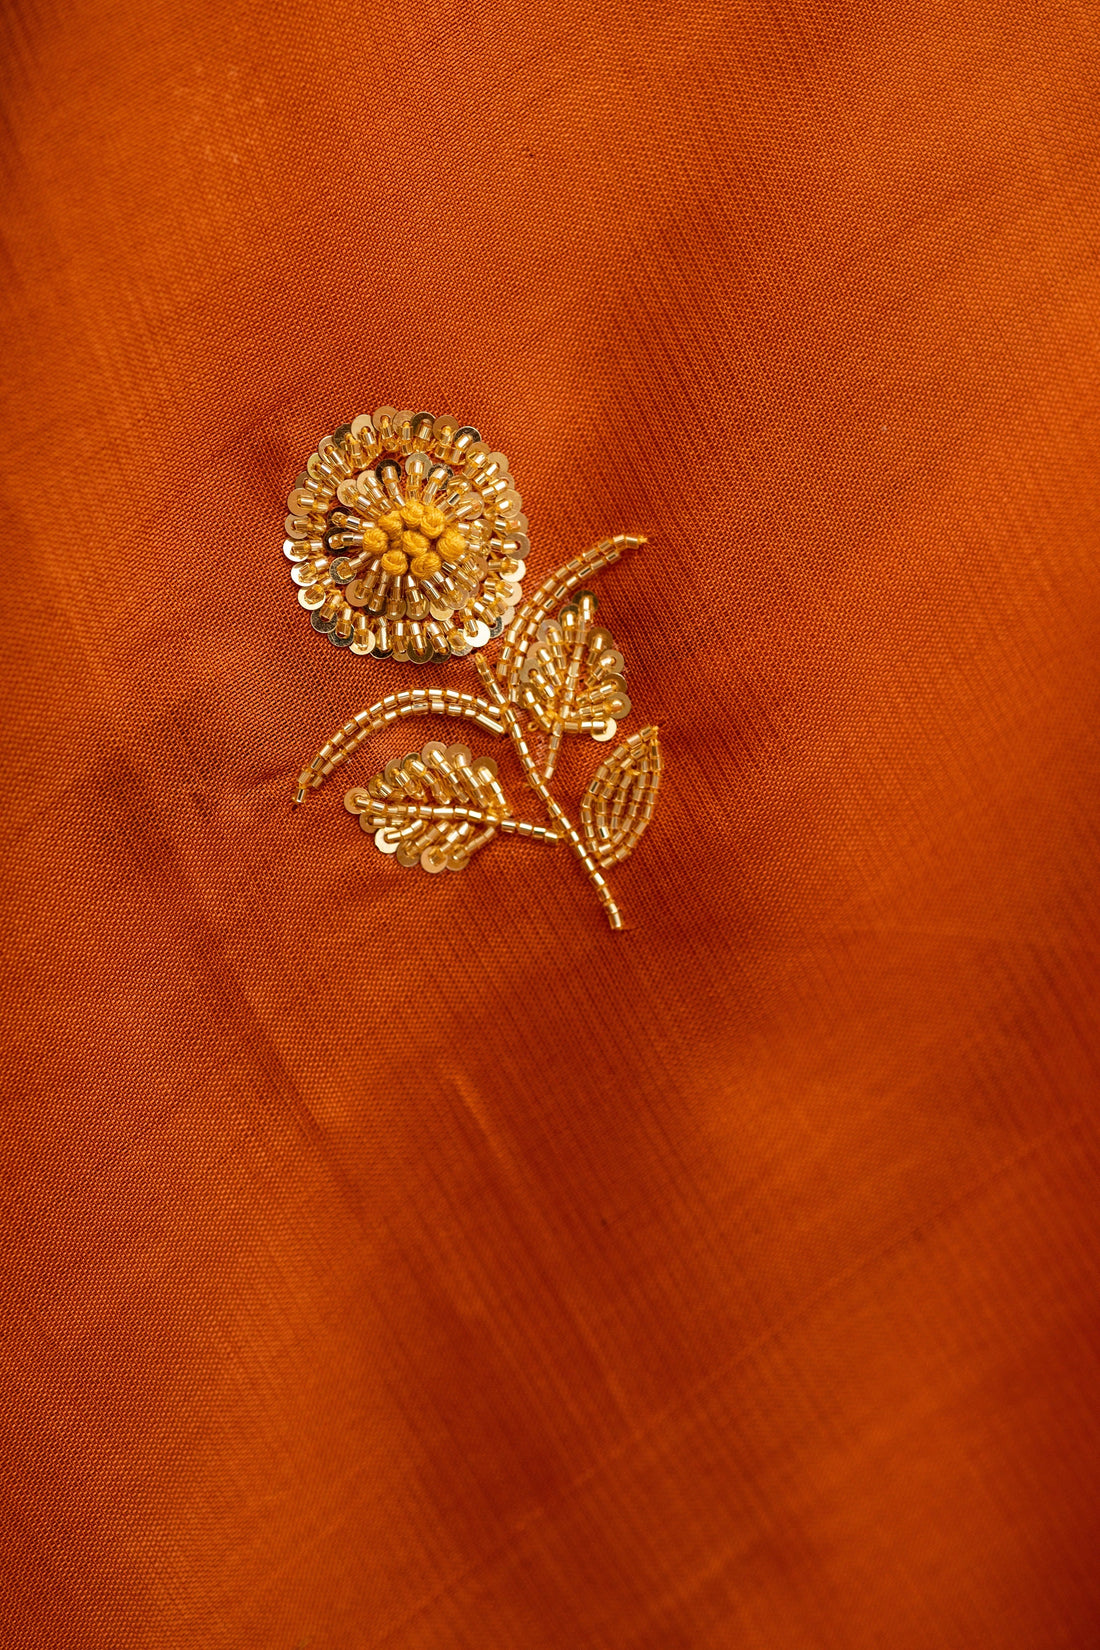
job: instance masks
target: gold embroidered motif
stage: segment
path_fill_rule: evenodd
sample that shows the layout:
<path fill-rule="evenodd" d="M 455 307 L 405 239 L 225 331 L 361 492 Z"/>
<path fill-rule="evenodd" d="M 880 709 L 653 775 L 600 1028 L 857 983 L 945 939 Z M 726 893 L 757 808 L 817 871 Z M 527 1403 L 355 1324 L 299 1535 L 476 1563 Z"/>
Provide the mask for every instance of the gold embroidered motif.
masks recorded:
<path fill-rule="evenodd" d="M 525 602 L 520 584 L 529 547 L 525 522 L 503 455 L 491 454 L 476 431 L 451 419 L 380 409 L 320 443 L 290 499 L 291 516 L 285 548 L 313 626 L 353 652 L 423 664 L 435 658 L 463 656 L 504 633 L 495 668 L 479 654 L 473 660 L 485 694 L 427 685 L 387 695 L 343 725 L 299 776 L 295 806 L 374 733 L 409 715 L 462 717 L 495 736 L 507 735 L 551 822 L 543 827 L 517 817 L 500 781 L 496 761 L 465 746 L 431 741 L 345 794 L 345 805 L 383 853 L 433 874 L 460 870 L 500 832 L 551 845 L 566 841 L 592 883 L 614 930 L 624 924 L 603 872 L 632 853 L 653 815 L 663 767 L 656 726 L 631 734 L 599 767 L 581 800 L 579 831 L 549 789 L 564 736 L 578 734 L 609 743 L 633 707 L 626 691 L 624 658 L 609 631 L 595 625 L 597 598 L 581 585 L 645 539 L 632 534 L 606 539 L 554 571 Z M 334 495 L 349 512 L 329 510 Z"/>

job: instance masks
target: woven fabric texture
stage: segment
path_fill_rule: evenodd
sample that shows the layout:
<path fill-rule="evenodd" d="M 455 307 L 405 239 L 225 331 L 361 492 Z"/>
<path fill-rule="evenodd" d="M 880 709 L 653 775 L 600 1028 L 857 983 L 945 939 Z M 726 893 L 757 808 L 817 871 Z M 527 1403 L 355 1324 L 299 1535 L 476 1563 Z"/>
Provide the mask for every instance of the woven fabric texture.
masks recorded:
<path fill-rule="evenodd" d="M 1100 16 L 1094 3 L 756 0 L 380 8 L 286 0 L 13 0 L 6 11 L 4 865 L 1 1644 L 15 1650 L 1072 1650 L 1100 1641 L 1098 1264 L 1097 551 L 1100 544 Z M 379 856 L 340 804 L 344 788 L 441 729 L 406 723 L 292 813 L 297 770 L 349 715 L 410 681 L 409 669 L 341 654 L 308 627 L 279 551 L 287 491 L 318 438 L 381 402 L 455 413 L 508 455 L 531 523 L 530 580 L 618 530 L 650 541 L 597 581 L 601 617 L 626 653 L 635 727 L 659 723 L 667 771 L 654 825 L 613 881 L 629 927 L 613 935 L 568 851 L 502 838 L 460 876 L 427 877 Z M 607 748 L 574 742 L 558 790 L 572 807 Z M 461 662 L 415 677 L 472 685 Z"/>

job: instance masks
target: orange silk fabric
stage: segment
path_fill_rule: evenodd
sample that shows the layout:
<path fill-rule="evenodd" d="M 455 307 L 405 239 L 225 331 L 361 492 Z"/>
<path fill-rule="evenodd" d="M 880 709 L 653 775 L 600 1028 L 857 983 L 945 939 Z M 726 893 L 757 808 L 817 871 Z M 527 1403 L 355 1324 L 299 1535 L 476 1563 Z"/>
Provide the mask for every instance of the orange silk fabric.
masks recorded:
<path fill-rule="evenodd" d="M 1097 552 L 1100 545 L 1100 139 L 1097 7 L 905 0 L 894 8 L 807 0 L 463 7 L 21 0 L 6 13 L 5 772 L 4 1485 L 2 1644 L 17 1650 L 1081 1650 L 1100 1639 L 1097 1282 Z M 649 545 L 597 580 L 601 619 L 626 653 L 634 727 L 659 722 L 667 772 L 653 827 L 612 880 L 629 928 L 613 935 L 569 851 L 501 838 L 459 876 L 426 877 L 379 855 L 340 804 L 345 787 L 448 727 L 407 722 L 291 813 L 297 770 L 352 712 L 412 681 L 474 686 L 469 660 L 425 672 L 340 654 L 308 627 L 279 551 L 287 490 L 318 438 L 378 403 L 455 412 L 508 454 L 532 527 L 528 585 L 608 532 L 644 531 Z M 556 788 L 571 810 L 607 747 L 574 740 Z M 494 748 L 519 811 L 541 818 L 508 749 Z"/>

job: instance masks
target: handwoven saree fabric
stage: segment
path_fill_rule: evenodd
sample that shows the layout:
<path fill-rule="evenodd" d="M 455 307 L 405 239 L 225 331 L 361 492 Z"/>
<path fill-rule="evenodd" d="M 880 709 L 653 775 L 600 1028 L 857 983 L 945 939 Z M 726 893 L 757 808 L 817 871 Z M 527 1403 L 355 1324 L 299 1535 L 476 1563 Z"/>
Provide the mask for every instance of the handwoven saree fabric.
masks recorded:
<path fill-rule="evenodd" d="M 1100 16 L 1095 5 L 946 0 L 430 6 L 231 0 L 12 0 L 5 17 L 5 493 L 2 1473 L 0 1643 L 11 1650 L 1082 1650 L 1099 1641 L 1097 651 L 1100 610 Z M 461 875 L 426 877 L 376 853 L 340 797 L 411 744 L 398 726 L 292 812 L 297 771 L 354 711 L 411 683 L 408 665 L 351 657 L 310 628 L 280 554 L 288 490 L 319 437 L 380 404 L 451 412 L 508 455 L 530 523 L 532 578 L 618 531 L 648 538 L 594 587 L 628 667 L 633 727 L 659 724 L 666 774 L 649 832 L 612 878 L 627 926 L 613 934 L 568 850 L 501 837 Z M 576 740 L 558 770 L 574 803 L 607 747 Z"/>

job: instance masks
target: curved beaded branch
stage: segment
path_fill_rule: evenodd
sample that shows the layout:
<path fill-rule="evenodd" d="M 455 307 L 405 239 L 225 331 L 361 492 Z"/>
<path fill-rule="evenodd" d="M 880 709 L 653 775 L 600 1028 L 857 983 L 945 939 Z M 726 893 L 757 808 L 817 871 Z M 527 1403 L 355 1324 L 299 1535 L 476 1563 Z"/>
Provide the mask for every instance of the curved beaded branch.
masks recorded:
<path fill-rule="evenodd" d="M 523 604 L 506 630 L 496 669 L 497 677 L 513 689 L 530 643 L 536 636 L 540 623 L 547 619 L 553 607 L 587 579 L 618 560 L 625 551 L 643 546 L 647 542 L 643 535 L 618 535 L 610 539 L 601 541 L 551 574 Z"/>
<path fill-rule="evenodd" d="M 499 736 L 504 733 L 504 727 L 494 707 L 487 701 L 455 689 L 435 688 L 414 688 L 386 696 L 351 719 L 326 743 L 299 775 L 293 806 L 297 806 L 303 801 L 308 790 L 318 788 L 334 769 L 354 753 L 369 735 L 404 717 L 431 714 L 468 718 L 487 731 Z"/>
<path fill-rule="evenodd" d="M 612 929 L 623 928 L 622 915 L 602 872 L 632 853 L 653 814 L 662 770 L 657 727 L 647 727 L 630 736 L 597 770 L 581 803 L 580 831 L 548 789 L 564 732 L 610 738 L 616 729 L 615 716 L 630 711 L 618 675 L 592 682 L 590 674 L 578 700 L 586 639 L 605 652 L 599 669 L 622 669 L 622 659 L 605 631 L 598 643 L 591 625 L 596 599 L 585 593 L 574 607 L 563 609 L 561 627 L 549 622 L 552 609 L 587 579 L 646 541 L 642 535 L 619 535 L 596 545 L 552 573 L 515 614 L 494 669 L 479 653 L 473 660 L 488 697 L 442 688 L 415 688 L 388 695 L 347 722 L 300 773 L 294 802 L 296 806 L 372 734 L 406 716 L 433 714 L 468 719 L 497 737 L 507 734 L 531 787 L 544 805 L 552 825 L 543 828 L 512 817 L 495 777 L 495 763 L 470 765 L 470 751 L 460 746 L 457 774 L 440 745 L 390 765 L 365 788 L 349 791 L 344 802 L 384 852 L 396 852 L 402 864 L 420 863 L 427 871 L 458 870 L 499 831 L 538 841 L 567 843 L 595 889 Z M 541 768 L 528 744 L 520 720 L 520 704 L 549 737 L 549 751 Z M 540 637 L 550 652 L 528 655 Z"/>

